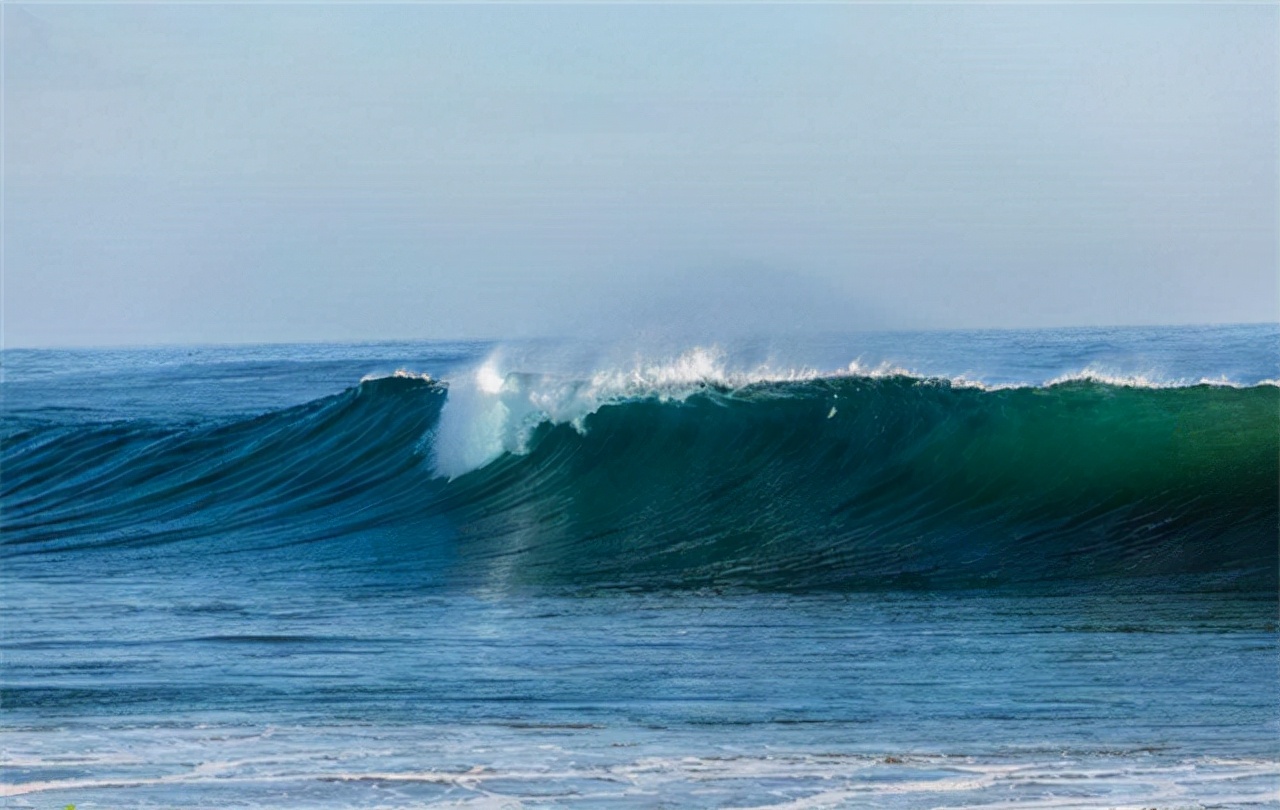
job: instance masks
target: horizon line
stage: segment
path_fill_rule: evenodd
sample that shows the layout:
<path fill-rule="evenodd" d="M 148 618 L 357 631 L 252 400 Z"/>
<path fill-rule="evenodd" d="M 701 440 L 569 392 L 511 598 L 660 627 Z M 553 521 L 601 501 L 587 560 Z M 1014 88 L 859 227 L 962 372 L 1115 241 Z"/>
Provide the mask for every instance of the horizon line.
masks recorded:
<path fill-rule="evenodd" d="M 565 335 L 525 335 L 516 337 L 393 337 L 350 339 L 327 339 L 165 342 L 143 343 L 104 343 L 28 344 L 10 345 L 0 340 L 0 352 L 19 351 L 60 351 L 188 349 L 250 348 L 300 346 L 372 346 L 394 344 L 430 343 L 443 344 L 498 344 L 504 342 L 518 342 L 591 340 L 591 337 L 576 337 Z M 794 333 L 813 337 L 872 334 L 966 333 L 1096 330 L 1177 329 L 1280 326 L 1280 318 L 1270 321 L 1239 321 L 1132 324 L 1092 324 L 1030 326 L 960 327 L 914 327 L 837 330 L 815 330 L 810 332 Z M 748 340 L 769 337 L 770 333 L 746 333 L 717 339 L 693 341 L 712 344 L 734 340 Z"/>

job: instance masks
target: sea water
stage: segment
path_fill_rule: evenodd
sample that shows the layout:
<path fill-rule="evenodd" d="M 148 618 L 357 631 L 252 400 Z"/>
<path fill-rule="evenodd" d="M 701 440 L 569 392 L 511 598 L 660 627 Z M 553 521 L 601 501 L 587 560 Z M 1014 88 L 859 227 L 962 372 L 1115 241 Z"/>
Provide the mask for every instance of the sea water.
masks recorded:
<path fill-rule="evenodd" d="M 649 353 L 549 341 L 6 351 L 0 491 L 2 802 L 12 807 L 1087 807 L 1280 807 L 1280 664 L 1277 629 L 1280 329 L 1268 326 L 853 335 L 686 346 Z"/>

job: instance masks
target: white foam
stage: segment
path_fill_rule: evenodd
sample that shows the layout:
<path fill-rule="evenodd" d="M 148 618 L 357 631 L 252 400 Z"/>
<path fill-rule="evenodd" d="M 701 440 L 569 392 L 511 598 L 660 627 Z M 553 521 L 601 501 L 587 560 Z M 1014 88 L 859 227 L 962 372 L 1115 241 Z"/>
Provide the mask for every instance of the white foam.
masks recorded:
<path fill-rule="evenodd" d="M 696 347 L 667 360 L 636 359 L 630 367 L 604 370 L 581 376 L 529 373 L 507 368 L 502 351 L 495 352 L 469 373 L 449 381 L 449 395 L 432 440 L 432 466 L 438 475 L 453 478 L 483 466 L 506 453 L 521 454 L 527 452 L 533 431 L 542 423 L 569 424 L 583 431 L 585 418 L 607 404 L 636 399 L 682 400 L 709 387 L 734 389 L 765 382 L 802 381 L 827 376 L 814 369 L 774 369 L 764 364 L 750 369 L 733 369 L 717 347 Z"/>
<path fill-rule="evenodd" d="M 1154 373 L 1124 373 L 1093 366 L 1040 381 L 989 382 L 964 376 L 933 376 L 887 362 L 865 366 L 859 357 L 844 367 L 825 371 L 809 367 L 776 366 L 766 363 L 746 368 L 735 367 L 717 346 L 695 347 L 673 356 L 656 359 L 637 357 L 629 364 L 581 374 L 527 372 L 518 361 L 509 361 L 500 348 L 467 373 L 449 380 L 449 396 L 427 446 L 435 473 L 451 479 L 489 464 L 505 454 L 526 454 L 534 431 L 542 423 L 569 424 L 582 432 L 587 416 L 610 404 L 647 398 L 676 402 L 709 388 L 735 390 L 758 384 L 850 378 L 909 378 L 923 385 L 947 385 L 957 388 L 993 391 L 1044 387 L 1082 382 L 1133 388 L 1177 388 L 1203 385 L 1238 388 L 1280 384 L 1270 379 L 1249 386 L 1226 379 L 1169 379 Z M 394 375 L 429 377 L 401 370 Z"/>
<path fill-rule="evenodd" d="M 391 373 L 373 373 L 367 374 L 360 379 L 361 383 L 390 378 L 413 379 L 421 380 L 427 382 L 434 381 L 430 374 L 411 371 L 407 369 L 401 368 Z"/>

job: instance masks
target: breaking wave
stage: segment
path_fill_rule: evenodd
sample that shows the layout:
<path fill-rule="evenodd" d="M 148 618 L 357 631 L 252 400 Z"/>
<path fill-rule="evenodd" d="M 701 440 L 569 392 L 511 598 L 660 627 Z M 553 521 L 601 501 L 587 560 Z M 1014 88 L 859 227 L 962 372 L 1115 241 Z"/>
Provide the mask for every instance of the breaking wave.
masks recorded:
<path fill-rule="evenodd" d="M 12 562 L 55 554 L 151 553 L 269 555 L 272 549 L 315 549 L 316 565 L 416 571 L 445 584 L 588 588 L 731 587 L 804 590 L 891 587 L 952 587 L 1210 574 L 1233 587 L 1274 587 L 1278 575 L 1277 522 L 1280 515 L 1280 389 L 1270 383 L 1244 387 L 1215 381 L 1172 385 L 1087 372 L 1042 385 L 994 387 L 853 365 L 834 375 L 808 370 L 725 372 L 713 353 L 693 352 L 677 362 L 579 377 L 503 372 L 493 362 L 448 383 L 409 373 L 367 380 L 340 394 L 246 420 L 180 426 L 130 421 L 86 424 L 48 419 L 9 420 L 2 456 L 0 551 Z"/>

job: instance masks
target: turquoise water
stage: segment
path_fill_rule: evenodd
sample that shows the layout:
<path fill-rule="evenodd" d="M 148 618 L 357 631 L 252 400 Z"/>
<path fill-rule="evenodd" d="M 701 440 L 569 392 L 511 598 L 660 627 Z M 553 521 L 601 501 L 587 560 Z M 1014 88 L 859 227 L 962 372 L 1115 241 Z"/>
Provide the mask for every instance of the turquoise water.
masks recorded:
<path fill-rule="evenodd" d="M 562 344 L 422 344 L 5 352 L 3 507 L 3 796 L 14 807 L 1008 807 L 1280 807 L 1280 705 L 1276 578 L 1280 429 L 1280 332 L 1261 327 L 842 336 L 796 344 L 690 348 L 655 357 Z"/>

